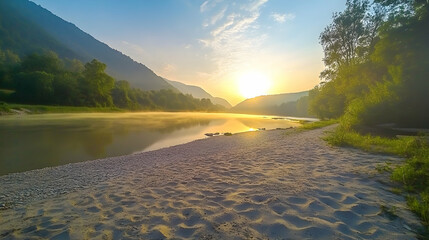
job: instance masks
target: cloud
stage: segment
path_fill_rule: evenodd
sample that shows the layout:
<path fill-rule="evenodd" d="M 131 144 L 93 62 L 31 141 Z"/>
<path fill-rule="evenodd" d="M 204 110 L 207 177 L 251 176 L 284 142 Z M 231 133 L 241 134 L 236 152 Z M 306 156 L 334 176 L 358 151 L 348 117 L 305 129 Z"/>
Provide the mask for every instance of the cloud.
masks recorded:
<path fill-rule="evenodd" d="M 212 26 L 213 25 L 217 23 L 215 22 L 217 22 L 223 18 L 227 9 L 227 7 L 224 7 L 220 12 L 212 17 L 210 22 Z"/>
<path fill-rule="evenodd" d="M 199 40 L 203 47 L 210 50 L 210 58 L 216 66 L 217 71 L 212 74 L 216 77 L 228 73 L 232 73 L 238 70 L 246 61 L 255 57 L 261 45 L 268 36 L 258 31 L 259 25 L 258 21 L 261 9 L 268 0 L 255 0 L 249 2 L 236 4 L 229 2 L 224 2 L 222 9 L 215 14 L 208 16 L 209 20 L 206 25 L 209 35 L 205 38 Z"/>
<path fill-rule="evenodd" d="M 218 3 L 222 2 L 222 0 L 207 0 L 201 4 L 200 7 L 200 12 L 202 13 L 210 10 L 215 7 Z"/>
<path fill-rule="evenodd" d="M 285 14 L 274 13 L 272 14 L 271 15 L 271 16 L 274 20 L 275 21 L 279 23 L 283 23 L 287 21 L 292 20 L 295 18 L 295 15 L 291 13 Z"/>
<path fill-rule="evenodd" d="M 200 12 L 205 12 L 207 10 L 209 2 L 211 1 L 208 0 L 204 2 L 203 1 L 203 5 L 202 3 L 200 7 Z"/>
<path fill-rule="evenodd" d="M 166 64 L 163 68 L 164 73 L 169 73 L 173 72 L 177 70 L 177 66 L 173 64 Z"/>
<path fill-rule="evenodd" d="M 252 1 L 250 4 L 246 5 L 243 5 L 242 9 L 246 10 L 250 12 L 254 12 L 259 10 L 259 8 L 263 6 L 267 1 L 268 3 L 268 0 L 256 0 Z"/>

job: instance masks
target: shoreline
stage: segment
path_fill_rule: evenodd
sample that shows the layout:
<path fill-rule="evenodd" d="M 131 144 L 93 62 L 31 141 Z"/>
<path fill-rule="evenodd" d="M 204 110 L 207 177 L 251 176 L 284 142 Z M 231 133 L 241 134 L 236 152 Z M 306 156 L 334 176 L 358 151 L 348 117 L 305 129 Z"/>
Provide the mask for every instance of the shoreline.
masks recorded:
<path fill-rule="evenodd" d="M 211 239 L 234 238 L 276 238 L 288 236 L 295 238 L 307 238 L 316 237 L 328 239 L 333 237 L 354 239 L 367 238 L 413 238 L 417 236 L 411 229 L 421 226 L 418 219 L 407 210 L 404 198 L 389 192 L 390 187 L 382 182 L 384 177 L 374 177 L 375 168 L 378 163 L 403 161 L 397 157 L 372 154 L 353 149 L 344 149 L 327 146 L 319 137 L 329 128 L 289 133 L 283 130 L 258 131 L 197 140 L 192 142 L 148 152 L 72 164 L 1 176 L 0 204 L 18 203 L 13 208 L 0 210 L 0 216 L 8 221 L 0 225 L 2 236 L 29 237 L 44 229 L 47 238 L 62 234 L 74 238 L 126 237 L 135 238 L 202 238 Z M 397 218 L 391 221 L 384 209 L 396 209 Z M 104 224 L 103 229 L 96 226 L 100 223 Z M 123 226 L 116 221 L 126 221 Z M 29 227 L 36 227 L 31 231 L 27 231 Z M 61 224 L 57 229 L 51 226 Z M 71 220 L 66 216 L 76 216 Z"/>

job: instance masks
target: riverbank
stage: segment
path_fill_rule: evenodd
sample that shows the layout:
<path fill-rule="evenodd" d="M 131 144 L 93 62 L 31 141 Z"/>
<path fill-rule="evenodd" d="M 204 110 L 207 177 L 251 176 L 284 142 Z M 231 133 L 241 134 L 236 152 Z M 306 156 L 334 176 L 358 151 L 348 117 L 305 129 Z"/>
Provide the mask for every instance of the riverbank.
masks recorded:
<path fill-rule="evenodd" d="M 87 107 L 65 106 L 58 106 L 38 105 L 16 104 L 12 103 L 8 103 L 0 102 L 0 115 L 29 114 L 34 114 L 57 113 L 107 113 L 122 112 L 126 112 L 127 110 L 114 107 Z"/>
<path fill-rule="evenodd" d="M 353 149 L 330 147 L 320 138 L 327 129 L 332 131 L 332 127 L 308 131 L 286 130 L 260 131 L 210 138 L 155 151 L 37 170 L 0 177 L 0 201 L 5 209 L 0 211 L 0 237 L 25 237 L 35 236 L 79 239 L 90 238 L 134 238 L 138 239 L 171 238 L 232 239 L 266 238 L 275 239 L 286 237 L 295 238 L 342 239 L 413 239 L 417 234 L 411 230 L 420 227 L 419 221 L 407 208 L 404 198 L 390 191 L 388 176 L 375 173 L 378 164 L 403 162 L 401 158 L 367 153 Z"/>

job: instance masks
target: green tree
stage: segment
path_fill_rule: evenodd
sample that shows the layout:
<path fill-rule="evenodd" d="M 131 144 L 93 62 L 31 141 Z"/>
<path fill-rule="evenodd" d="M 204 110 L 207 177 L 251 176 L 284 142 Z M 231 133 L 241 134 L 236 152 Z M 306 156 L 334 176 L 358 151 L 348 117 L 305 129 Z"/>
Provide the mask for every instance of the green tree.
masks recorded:
<path fill-rule="evenodd" d="M 64 62 L 64 66 L 65 70 L 70 72 L 77 73 L 82 73 L 84 70 L 85 69 L 84 64 L 80 61 L 76 59 L 71 59 L 73 60 L 67 59 Z"/>
<path fill-rule="evenodd" d="M 320 42 L 323 48 L 325 56 L 323 60 L 325 64 L 326 69 L 321 73 L 321 77 L 327 80 L 331 80 L 334 79 L 338 71 L 344 66 L 348 66 L 354 63 L 358 63 L 362 58 L 365 52 L 363 48 L 368 47 L 364 45 L 371 36 L 367 36 L 369 32 L 365 23 L 366 21 L 366 13 L 369 6 L 368 1 L 348 0 L 344 12 L 334 13 L 333 16 L 333 22 L 325 28 L 325 29 L 320 35 Z"/>
<path fill-rule="evenodd" d="M 117 81 L 115 82 L 115 86 L 112 90 L 111 93 L 114 105 L 121 108 L 132 108 L 132 102 L 130 98 L 129 99 L 130 86 L 128 82 L 123 80 L 121 81 Z"/>
<path fill-rule="evenodd" d="M 45 71 L 46 73 L 57 74 L 63 71 L 63 64 L 62 60 L 58 58 L 57 54 L 51 51 L 50 51 L 43 54 L 31 54 L 24 58 L 21 64 L 21 71 L 23 72 Z"/>
<path fill-rule="evenodd" d="M 110 76 L 105 73 L 106 65 L 95 59 L 85 64 L 85 68 L 83 72 L 83 76 L 79 82 L 85 105 L 92 106 L 98 106 L 102 107 L 113 106 L 113 100 L 112 102 L 111 92 L 114 87 L 114 79 Z"/>
<path fill-rule="evenodd" d="M 324 56 L 325 69 L 320 75 L 322 83 L 310 93 L 309 100 L 309 111 L 317 116 L 321 118 L 336 118 L 342 115 L 348 105 L 356 98 L 368 93 L 370 85 L 380 80 L 372 76 L 379 73 L 378 69 L 369 62 L 369 57 L 373 50 L 375 45 L 378 40 L 378 31 L 383 21 L 385 12 L 379 7 L 371 7 L 370 3 L 365 0 L 348 0 L 346 3 L 346 8 L 343 12 L 333 13 L 333 22 L 320 34 L 320 42 L 324 50 Z"/>
<path fill-rule="evenodd" d="M 25 103 L 40 104 L 45 104 L 50 102 L 52 98 L 53 92 L 53 85 L 52 85 L 54 77 L 53 75 L 42 71 L 35 71 L 27 73 L 23 72 L 19 73 L 16 77 L 16 96 L 17 100 Z"/>
<path fill-rule="evenodd" d="M 344 94 L 339 94 L 335 88 L 334 82 L 328 82 L 320 86 L 316 87 L 309 92 L 309 112 L 314 115 L 322 119 L 326 119 L 337 118 L 341 116 L 344 112 L 346 100 Z"/>
<path fill-rule="evenodd" d="M 12 51 L 11 50 L 7 50 L 3 51 L 0 49 L 0 88 L 4 88 L 11 89 L 13 88 L 13 84 L 12 77 L 11 75 L 14 68 L 20 63 L 20 59 L 19 56 Z"/>
<path fill-rule="evenodd" d="M 71 72 L 64 72 L 64 73 L 56 75 L 53 82 L 53 87 L 54 91 L 53 96 L 52 103 L 62 105 L 74 106 L 83 105 L 82 100 L 81 102 L 82 96 L 79 90 L 78 80 L 81 76 L 79 74 Z"/>

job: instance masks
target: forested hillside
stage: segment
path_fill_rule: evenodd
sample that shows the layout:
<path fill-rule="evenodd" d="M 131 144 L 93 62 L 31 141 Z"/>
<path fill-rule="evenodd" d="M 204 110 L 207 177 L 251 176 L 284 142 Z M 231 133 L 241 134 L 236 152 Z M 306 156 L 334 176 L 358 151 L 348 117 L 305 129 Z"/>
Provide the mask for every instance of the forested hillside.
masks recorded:
<path fill-rule="evenodd" d="M 189 95 L 180 93 L 163 79 L 144 66 L 92 37 L 72 24 L 65 21 L 37 5 L 27 0 L 2 0 L 0 4 L 0 101 L 19 103 L 70 106 L 116 107 L 134 110 L 196 111 L 217 111 L 224 108 L 212 104 L 209 99 L 196 99 Z"/>
<path fill-rule="evenodd" d="M 0 91 L 0 101 L 4 101 L 17 103 L 71 106 L 112 107 L 117 107 L 132 110 L 154 110 L 177 111 L 219 111 L 224 107 L 213 105 L 209 99 L 196 99 L 189 95 L 182 94 L 169 89 L 146 91 L 136 88 L 132 88 L 128 82 L 124 80 L 117 81 L 105 72 L 106 65 L 95 59 L 85 64 L 77 60 L 62 60 L 53 52 L 47 52 L 43 54 L 31 54 L 21 59 L 10 50 L 0 51 L 0 89 L 9 89 Z"/>
<path fill-rule="evenodd" d="M 49 50 L 58 54 L 60 58 L 77 59 L 83 62 L 87 62 L 93 59 L 97 59 L 107 65 L 106 72 L 116 79 L 129 81 L 131 86 L 146 90 L 175 89 L 162 78 L 158 76 L 151 70 L 142 64 L 136 62 L 129 57 L 101 42 L 84 32 L 74 25 L 56 16 L 47 10 L 27 0 L 1 0 L 0 5 L 0 49 L 6 50 L 10 50 L 22 57 L 35 52 L 40 53 L 45 50 Z"/>
<path fill-rule="evenodd" d="M 290 93 L 278 94 L 272 95 L 260 96 L 244 100 L 232 108 L 231 111 L 239 113 L 258 114 L 266 114 L 287 116 L 304 117 L 308 117 L 312 116 L 308 112 L 308 91 L 302 91 L 304 92 Z"/>
<path fill-rule="evenodd" d="M 196 98 L 203 99 L 203 98 L 210 99 L 214 104 L 218 104 L 223 106 L 226 108 L 230 108 L 232 107 L 228 101 L 222 98 L 216 97 L 214 97 L 210 94 L 200 87 L 191 85 L 189 85 L 179 82 L 166 79 L 165 80 L 181 92 L 185 94 L 189 94 Z"/>

